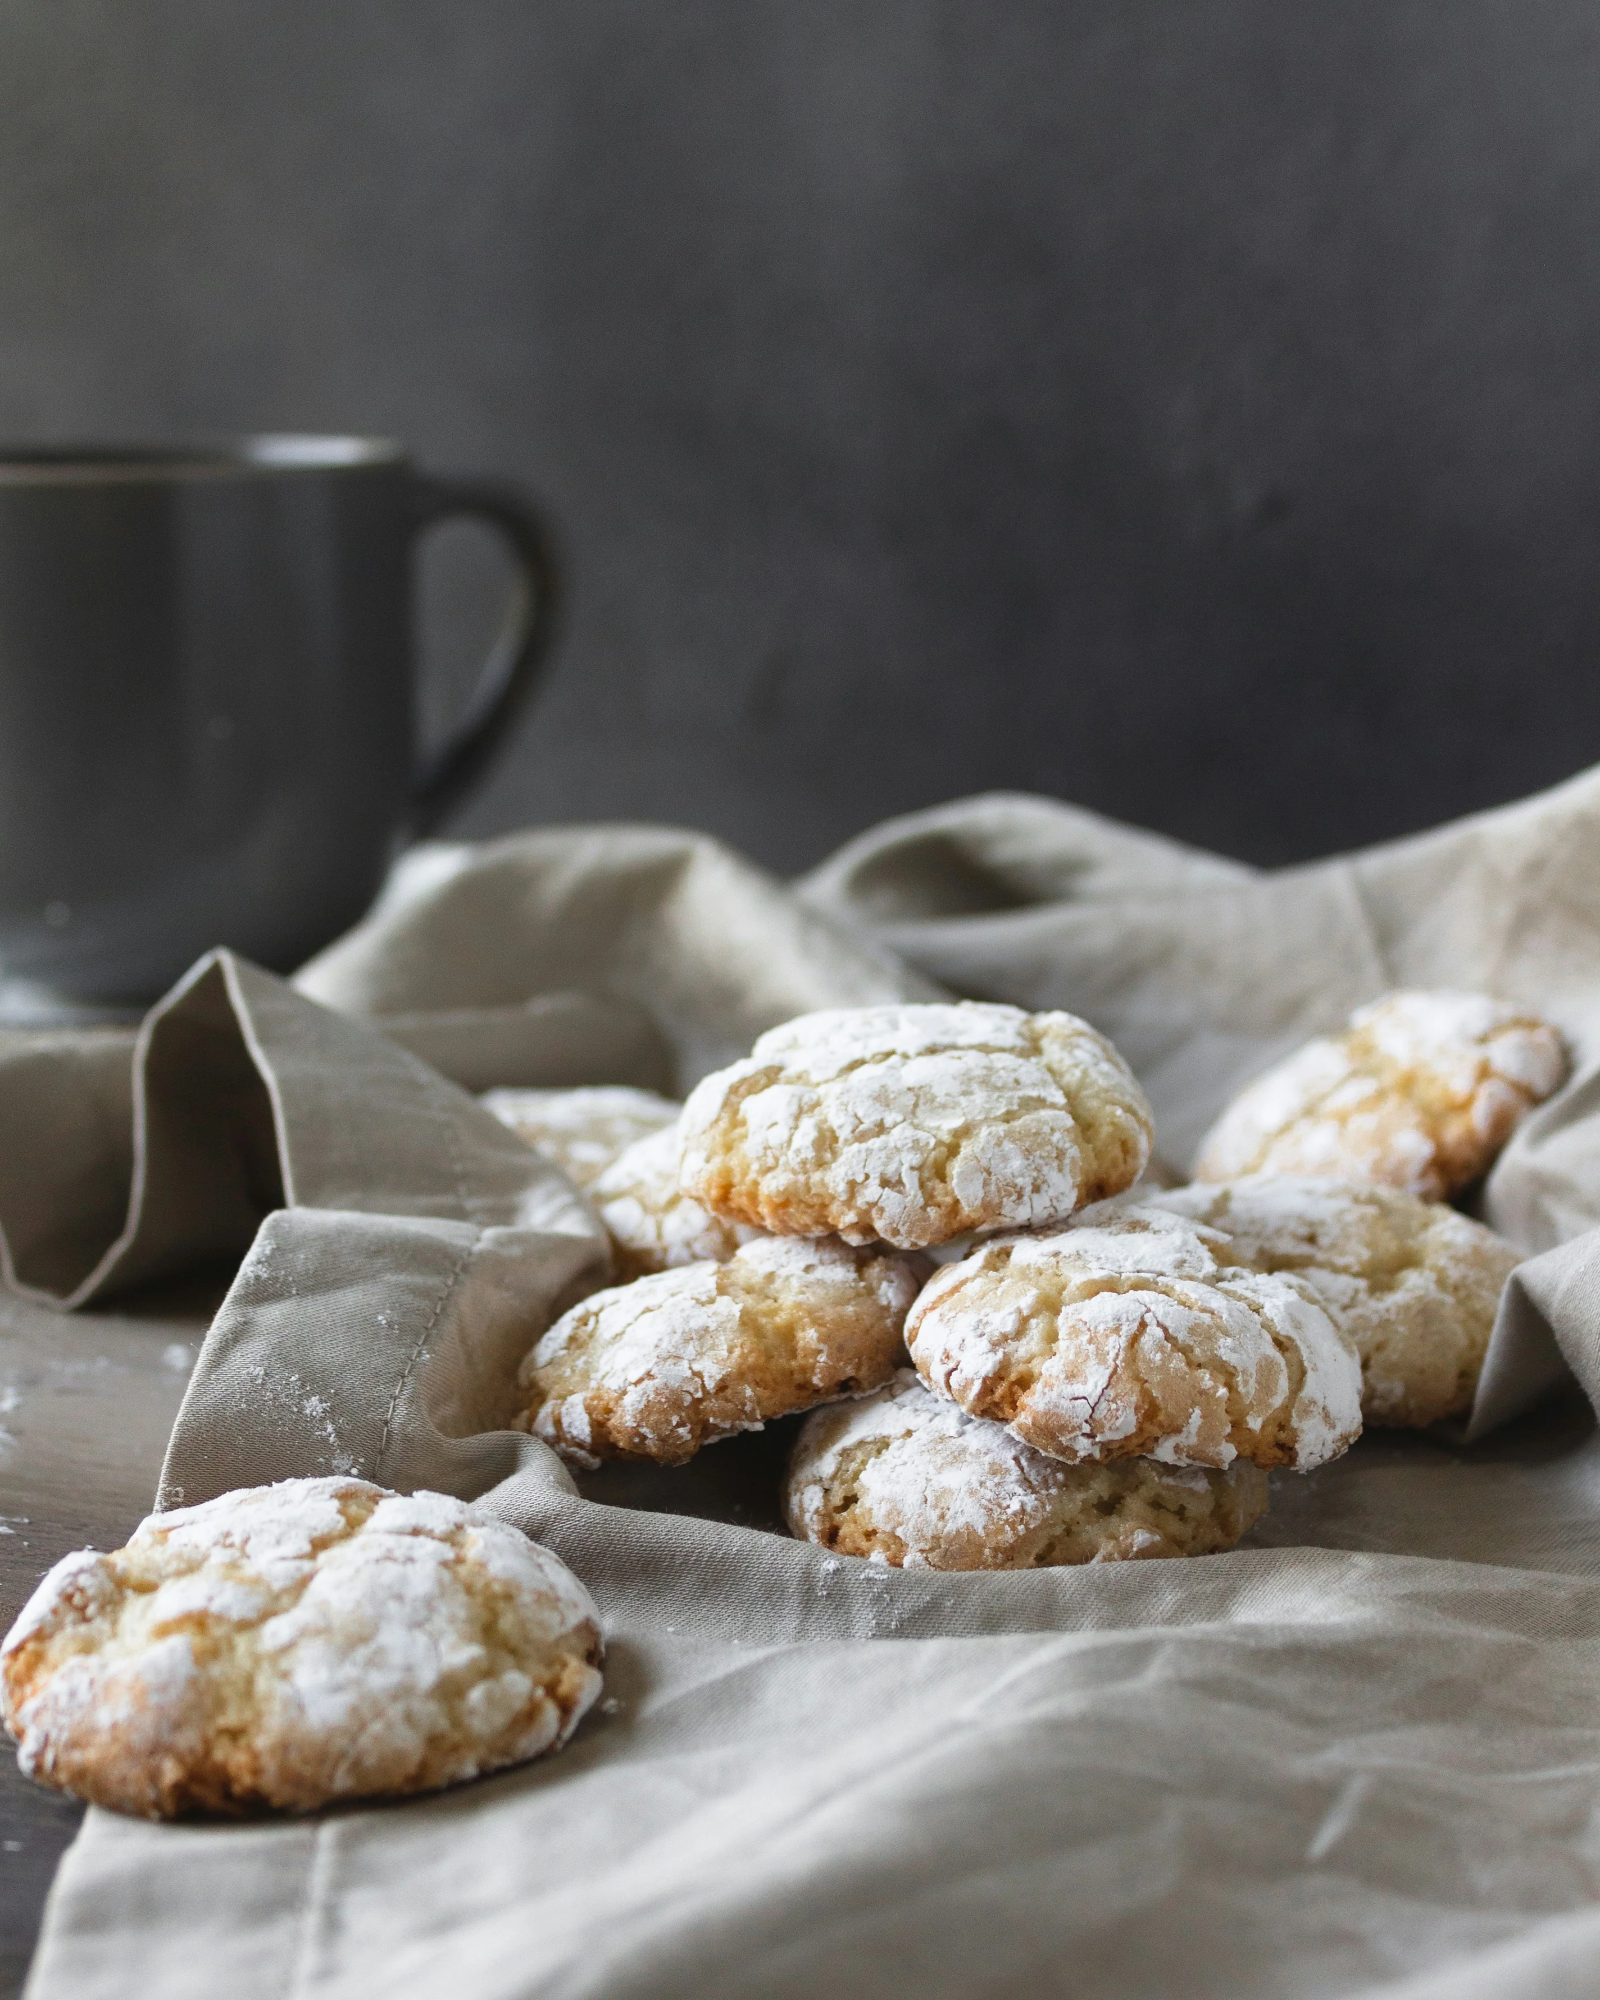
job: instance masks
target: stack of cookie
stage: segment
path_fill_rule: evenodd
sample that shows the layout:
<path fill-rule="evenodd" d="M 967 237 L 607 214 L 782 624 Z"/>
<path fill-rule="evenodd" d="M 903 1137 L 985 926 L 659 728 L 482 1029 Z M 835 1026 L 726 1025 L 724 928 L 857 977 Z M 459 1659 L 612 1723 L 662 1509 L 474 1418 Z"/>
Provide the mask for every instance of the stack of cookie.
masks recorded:
<path fill-rule="evenodd" d="M 622 1456 L 678 1464 L 716 1439 L 813 1406 L 790 1465 L 785 1508 L 796 1534 L 847 1554 L 941 1568 L 1009 1568 L 1215 1551 L 1233 1545 L 1266 1507 L 1269 1469 L 1311 1470 L 1348 1448 L 1364 1421 L 1426 1425 L 1469 1405 L 1513 1250 L 1440 1200 L 1482 1172 L 1521 1115 L 1562 1080 L 1566 1059 L 1553 1029 L 1481 996 L 1400 994 L 1360 1013 L 1344 1037 L 1309 1045 L 1231 1105 L 1204 1146 L 1194 1187 L 1136 1186 L 1150 1156 L 1152 1115 L 1132 1073 L 1108 1041 L 1074 1016 L 977 1003 L 839 1009 L 802 1017 L 761 1038 L 749 1058 L 704 1080 L 672 1126 L 665 1100 L 649 1100 L 650 1129 L 586 1178 L 628 1281 L 585 1299 L 548 1330 L 523 1365 L 524 1424 L 580 1469 Z M 540 1115 L 570 1130 L 579 1093 L 552 1093 L 522 1116 Z"/>
<path fill-rule="evenodd" d="M 625 1149 L 589 1189 L 632 1282 L 592 1296 L 563 1317 L 536 1347 L 523 1372 L 529 1426 L 578 1467 L 623 1455 L 680 1464 L 705 1444 L 780 1416 L 882 1387 L 903 1361 L 905 1318 L 932 1267 L 921 1253 L 966 1231 L 1047 1221 L 1132 1183 L 1149 1155 L 1150 1115 L 1134 1078 L 1108 1042 L 1074 1017 L 970 1004 L 840 1010 L 805 1017 L 763 1037 L 748 1060 L 703 1082 L 674 1130 L 649 1135 Z"/>

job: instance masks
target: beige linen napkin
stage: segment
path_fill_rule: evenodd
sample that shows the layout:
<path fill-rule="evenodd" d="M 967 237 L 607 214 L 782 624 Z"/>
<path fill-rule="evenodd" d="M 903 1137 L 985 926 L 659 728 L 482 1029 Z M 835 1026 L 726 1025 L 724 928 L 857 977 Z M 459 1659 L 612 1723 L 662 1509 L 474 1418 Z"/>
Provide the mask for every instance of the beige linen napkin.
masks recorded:
<path fill-rule="evenodd" d="M 558 831 L 413 856 L 378 912 L 288 987 L 222 953 L 202 963 L 149 1021 L 132 1052 L 115 1037 L 0 1046 L 0 1222 L 8 1281 L 69 1305 L 206 1257 L 244 1257 L 195 1370 L 162 1475 L 169 1503 L 276 1476 L 336 1470 L 476 1495 L 559 1550 L 597 1594 L 611 1639 L 607 1702 L 559 1758 L 436 1798 L 270 1825 L 149 1827 L 93 1811 L 57 1878 L 33 1995 L 433 1995 L 1198 1994 L 1551 1995 L 1594 1991 L 1600 1963 L 1600 1460 L 1587 1422 L 1560 1401 L 1475 1445 L 1376 1434 L 1318 1475 L 1284 1476 L 1253 1544 L 1223 1558 L 1011 1576 L 934 1576 L 833 1559 L 741 1521 L 770 1519 L 783 1433 L 721 1444 L 679 1472 L 573 1482 L 536 1442 L 503 1428 L 518 1355 L 607 1255 L 586 1203 L 428 1063 L 469 1082 L 691 1081 L 802 1008 L 957 990 L 1075 1008 L 1115 1035 L 1151 1088 L 1165 1149 L 1180 1160 L 1233 1086 L 1283 1048 L 1397 981 L 1482 986 L 1545 1006 L 1574 1041 L 1581 1074 L 1510 1149 L 1487 1190 L 1488 1213 L 1531 1251 L 1499 1325 L 1478 1427 L 1511 1417 L 1570 1366 L 1600 1395 L 1590 1224 L 1600 1219 L 1600 1128 L 1589 1114 L 1600 1029 L 1600 777 L 1591 774 L 1541 799 L 1343 862 L 1264 876 L 1036 799 L 984 799 L 879 829 L 790 893 L 705 839 L 643 828 Z"/>

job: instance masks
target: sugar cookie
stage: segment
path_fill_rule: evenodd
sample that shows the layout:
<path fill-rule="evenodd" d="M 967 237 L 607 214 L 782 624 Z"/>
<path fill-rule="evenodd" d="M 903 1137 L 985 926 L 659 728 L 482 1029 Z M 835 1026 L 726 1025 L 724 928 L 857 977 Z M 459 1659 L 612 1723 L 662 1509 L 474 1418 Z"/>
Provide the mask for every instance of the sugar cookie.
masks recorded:
<path fill-rule="evenodd" d="M 1342 1452 L 1360 1431 L 1360 1366 L 1354 1348 L 1299 1278 L 1239 1268 L 1222 1233 L 1150 1205 L 1108 1201 L 1056 1233 L 1002 1236 L 937 1273 L 916 1301 L 905 1330 L 911 1357 L 929 1386 L 973 1415 L 1010 1423 L 1025 1443 L 1070 1462 L 1148 1455 L 1172 1464 L 1227 1467 L 1239 1456 L 1261 1466 L 1313 1467 Z"/>
<path fill-rule="evenodd" d="M 1443 1204 L 1425 1202 L 1394 1188 L 1310 1177 L 1265 1175 L 1150 1194 L 1147 1203 L 1226 1232 L 1232 1259 L 1260 1272 L 1296 1272 L 1356 1345 L 1363 1367 L 1362 1415 L 1369 1424 L 1420 1427 L 1469 1411 L 1504 1285 L 1520 1254 L 1492 1231 Z"/>
<path fill-rule="evenodd" d="M 529 1398 L 523 1423 L 571 1463 L 587 1469 L 610 1457 L 646 1458 L 669 1464 L 683 1463 L 705 1444 L 814 1404 L 878 1387 L 903 1358 L 902 1329 L 918 1280 L 908 1260 L 888 1252 L 852 1249 L 836 1239 L 814 1241 L 760 1236 L 725 1261 L 696 1263 L 595 1293 L 567 1312 L 537 1343 L 518 1377 Z"/>
<path fill-rule="evenodd" d="M 558 1165 L 577 1186 L 587 1188 L 634 1142 L 677 1123 L 680 1106 L 650 1091 L 626 1086 L 594 1086 L 560 1090 L 497 1088 L 484 1093 L 480 1101 L 494 1116 Z"/>
<path fill-rule="evenodd" d="M 678 1180 L 679 1137 L 676 1123 L 630 1145 L 594 1182 L 589 1193 L 613 1242 L 619 1278 L 635 1277 L 705 1260 L 724 1261 L 741 1246 L 764 1232 L 714 1214 L 681 1190 Z"/>
<path fill-rule="evenodd" d="M 1141 1089 L 1115 1048 L 1087 1024 L 1064 1012 L 1029 1014 L 1015 1007 L 967 1002 L 837 1009 L 805 1015 L 760 1037 L 749 1058 L 703 1080 L 683 1110 L 680 1178 L 684 1190 L 715 1212 L 785 1235 L 839 1234 L 857 1244 L 877 1239 L 905 1248 L 931 1247 L 972 1228 L 1048 1224 L 1135 1181 L 1148 1158 L 1152 1119 Z"/>
<path fill-rule="evenodd" d="M 337 1798 L 419 1792 L 530 1758 L 563 1744 L 600 1689 L 600 1631 L 592 1600 L 562 1563 L 518 1531 L 458 1500 L 427 1492 L 401 1497 L 360 1480 L 323 1477 L 236 1491 L 201 1505 L 149 1517 L 120 1551 L 69 1554 L 43 1579 L 0 1649 L 0 1702 L 25 1772 L 97 1804 L 152 1818 L 191 1810 L 310 1809 Z"/>
<path fill-rule="evenodd" d="M 1428 1200 L 1443 1200 L 1483 1175 L 1526 1112 L 1561 1086 L 1568 1068 L 1567 1054 L 1557 1031 L 1528 1010 L 1474 993 L 1399 991 L 1355 1012 L 1345 1033 L 1312 1041 L 1243 1088 L 1212 1127 L 1195 1158 L 1194 1179 L 1215 1182 L 1268 1172 L 1327 1176 L 1392 1185 Z"/>
<path fill-rule="evenodd" d="M 1267 1507 L 1268 1475 L 1241 1459 L 1224 1471 L 1166 1465 L 1148 1457 L 1072 1465 L 1034 1450 L 1003 1425 L 974 1418 L 930 1393 L 912 1370 L 900 1370 L 890 1384 L 870 1397 L 816 1411 L 804 1422 L 786 1480 L 786 1517 L 795 1536 L 835 1551 L 901 1566 L 946 1570 L 1019 1569 L 1213 1553 L 1232 1547 Z"/>

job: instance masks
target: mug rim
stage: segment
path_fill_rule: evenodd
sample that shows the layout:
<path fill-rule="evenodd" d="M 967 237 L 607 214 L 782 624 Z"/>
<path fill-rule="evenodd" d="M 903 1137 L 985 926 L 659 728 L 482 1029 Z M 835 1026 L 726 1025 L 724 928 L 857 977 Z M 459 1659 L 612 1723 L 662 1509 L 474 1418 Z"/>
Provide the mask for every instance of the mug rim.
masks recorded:
<path fill-rule="evenodd" d="M 405 464 L 407 453 L 397 441 L 383 437 L 332 433 L 266 432 L 221 436 L 121 441 L 88 440 L 46 444 L 0 441 L 0 486 L 163 482 L 247 476 L 338 472 Z"/>

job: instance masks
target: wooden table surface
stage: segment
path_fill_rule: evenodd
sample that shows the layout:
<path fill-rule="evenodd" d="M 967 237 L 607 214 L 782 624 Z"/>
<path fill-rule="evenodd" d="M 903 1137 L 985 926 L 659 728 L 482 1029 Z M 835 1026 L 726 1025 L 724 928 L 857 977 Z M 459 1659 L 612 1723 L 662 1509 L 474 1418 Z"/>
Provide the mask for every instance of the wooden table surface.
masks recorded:
<path fill-rule="evenodd" d="M 150 1507 L 168 1435 L 218 1293 L 208 1284 L 139 1300 L 118 1311 L 57 1315 L 0 1293 L 0 1632 L 8 1626 L 40 1577 L 62 1554 L 79 1547 L 116 1547 Z M 75 1833 L 82 1808 L 24 1778 L 7 1746 L 0 1748 L 0 1997 L 20 1991 L 56 1861 Z"/>

